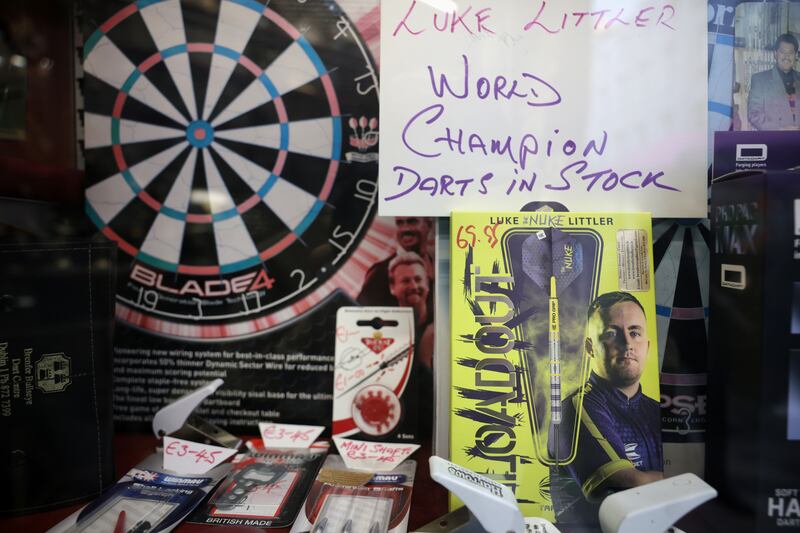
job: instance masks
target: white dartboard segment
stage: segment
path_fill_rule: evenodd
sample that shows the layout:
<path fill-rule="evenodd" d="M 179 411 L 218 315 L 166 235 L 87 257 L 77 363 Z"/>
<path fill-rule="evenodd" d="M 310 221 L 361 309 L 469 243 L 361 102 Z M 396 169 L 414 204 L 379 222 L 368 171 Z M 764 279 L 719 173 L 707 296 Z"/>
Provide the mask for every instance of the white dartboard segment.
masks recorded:
<path fill-rule="evenodd" d="M 184 231 L 186 222 L 166 215 L 160 212 L 152 224 L 144 241 L 141 247 L 141 251 L 160 260 L 171 264 L 175 264 L 179 263 Z"/>
<path fill-rule="evenodd" d="M 241 54 L 250 38 L 259 20 L 252 9 L 231 1 L 223 1 L 220 8 L 214 44 L 234 53 Z M 212 61 L 203 110 L 202 117 L 206 120 L 215 107 L 220 96 L 232 72 L 238 62 L 227 55 L 213 54 Z"/>
<path fill-rule="evenodd" d="M 187 213 L 190 202 L 195 170 L 197 162 L 198 149 L 192 149 L 177 176 L 164 202 L 165 207 L 173 210 L 177 213 Z"/>
<path fill-rule="evenodd" d="M 294 230 L 311 210 L 317 201 L 317 198 L 309 194 L 285 179 L 278 179 L 272 188 L 262 200 L 282 221 L 289 228 Z"/>
<path fill-rule="evenodd" d="M 186 45 L 186 38 L 183 17 L 179 0 L 169 0 L 150 5 L 141 10 L 141 15 L 158 50 L 162 52 Z M 193 120 L 197 118 L 197 109 L 188 54 L 180 53 L 165 58 L 164 62 L 181 97 Z"/>
<path fill-rule="evenodd" d="M 222 158 L 250 188 L 254 192 L 258 192 L 270 176 L 270 172 L 244 157 L 229 149 L 220 143 L 215 143 L 213 148 Z"/>
<path fill-rule="evenodd" d="M 128 91 L 129 95 L 180 124 L 186 124 L 187 120 L 183 116 L 145 76 L 140 73 L 137 69 L 108 37 L 102 36 L 84 62 L 84 70 L 112 86 L 121 90 L 132 75 L 136 79 Z"/>
<path fill-rule="evenodd" d="M 216 249 L 219 262 L 222 267 L 244 261 L 248 261 L 258 257 L 258 253 L 250 235 L 240 216 L 236 216 L 223 220 L 214 222 L 214 233 L 216 241 Z"/>
<path fill-rule="evenodd" d="M 103 223 L 107 224 L 113 220 L 121 210 L 125 208 L 136 196 L 124 177 L 120 174 L 115 174 L 86 189 L 86 196 L 88 204 L 94 213 L 98 215 Z"/>

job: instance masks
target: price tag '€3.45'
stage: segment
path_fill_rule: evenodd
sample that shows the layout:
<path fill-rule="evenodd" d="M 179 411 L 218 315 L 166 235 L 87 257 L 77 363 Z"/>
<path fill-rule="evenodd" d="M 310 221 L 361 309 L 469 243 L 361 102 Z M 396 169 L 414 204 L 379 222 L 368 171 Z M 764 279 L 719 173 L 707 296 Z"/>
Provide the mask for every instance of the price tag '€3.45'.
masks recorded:
<path fill-rule="evenodd" d="M 205 444 L 201 444 L 171 437 L 165 436 L 163 440 L 163 462 L 166 469 L 182 474 L 202 475 L 225 461 L 237 452 L 237 450 Z"/>
<path fill-rule="evenodd" d="M 322 426 L 314 426 L 285 424 L 266 422 L 261 422 L 259 427 L 264 447 L 269 448 L 308 448 L 313 444 L 325 428 Z"/>

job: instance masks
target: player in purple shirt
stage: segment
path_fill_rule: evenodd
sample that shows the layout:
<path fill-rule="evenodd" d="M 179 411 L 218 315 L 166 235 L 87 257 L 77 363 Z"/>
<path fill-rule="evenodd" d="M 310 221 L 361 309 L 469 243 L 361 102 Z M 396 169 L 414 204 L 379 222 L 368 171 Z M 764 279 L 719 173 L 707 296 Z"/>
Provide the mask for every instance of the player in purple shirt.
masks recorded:
<path fill-rule="evenodd" d="M 645 367 L 650 344 L 647 333 L 645 312 L 640 302 L 631 294 L 624 292 L 612 292 L 601 295 L 593 301 L 588 310 L 585 351 L 592 361 L 593 369 L 584 390 L 582 406 L 578 390 L 564 400 L 560 439 L 560 456 L 569 455 L 573 436 L 577 433 L 577 453 L 573 461 L 562 467 L 552 469 L 551 490 L 557 520 L 562 523 L 597 523 L 600 500 L 610 492 L 637 486 L 664 478 L 660 426 L 660 404 L 642 393 L 640 379 Z M 578 421 L 579 426 L 576 432 L 572 421 Z"/>

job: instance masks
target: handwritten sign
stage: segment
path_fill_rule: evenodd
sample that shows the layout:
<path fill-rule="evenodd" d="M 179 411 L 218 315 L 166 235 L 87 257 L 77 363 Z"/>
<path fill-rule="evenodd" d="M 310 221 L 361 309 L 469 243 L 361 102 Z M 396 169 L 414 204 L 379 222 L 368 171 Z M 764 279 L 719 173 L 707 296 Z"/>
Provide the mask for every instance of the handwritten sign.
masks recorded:
<path fill-rule="evenodd" d="M 165 436 L 163 442 L 163 462 L 166 469 L 182 474 L 190 474 L 199 475 L 204 474 L 214 467 L 222 463 L 235 454 L 237 450 L 210 445 L 197 443 L 171 437 Z"/>
<path fill-rule="evenodd" d="M 259 423 L 259 429 L 261 434 L 264 447 L 269 448 L 308 448 L 313 444 L 324 429 L 324 426 L 315 426 L 284 424 L 266 422 L 268 423 Z"/>
<path fill-rule="evenodd" d="M 707 98 L 706 5 L 694 0 L 383 0 L 381 7 L 380 215 L 448 216 L 453 209 L 479 211 L 516 209 L 534 200 L 560 202 L 573 211 L 622 210 L 650 211 L 657 217 L 702 217 L 706 216 Z"/>
<path fill-rule="evenodd" d="M 333 439 L 342 458 L 348 468 L 378 472 L 391 471 L 418 449 L 420 445 L 410 444 L 394 444 L 362 441 L 338 437 L 334 437 Z"/>

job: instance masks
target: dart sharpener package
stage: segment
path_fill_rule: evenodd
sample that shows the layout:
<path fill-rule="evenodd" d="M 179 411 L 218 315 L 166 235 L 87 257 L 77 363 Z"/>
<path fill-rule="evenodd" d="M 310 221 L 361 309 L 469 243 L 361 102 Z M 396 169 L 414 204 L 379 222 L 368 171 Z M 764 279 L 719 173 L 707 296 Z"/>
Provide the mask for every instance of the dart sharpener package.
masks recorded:
<path fill-rule="evenodd" d="M 301 513 L 289 533 L 407 533 L 416 462 L 412 460 L 406 460 L 391 471 L 378 473 L 347 468 L 339 455 L 330 455 L 326 460 L 311 488 Z"/>
<path fill-rule="evenodd" d="M 335 349 L 333 420 L 333 436 L 374 440 L 403 441 L 418 440 L 418 394 L 420 365 L 415 361 L 415 332 L 412 308 L 394 307 L 341 307 L 337 313 L 337 331 Z"/>
<path fill-rule="evenodd" d="M 591 525 L 597 522 L 597 510 L 575 513 L 566 512 L 598 504 L 593 490 L 622 468 L 662 470 L 655 302 L 650 214 L 642 213 L 582 213 L 530 212 L 522 213 L 453 213 L 451 221 L 451 377 L 451 459 L 511 488 L 525 516 L 538 516 L 560 524 Z M 591 420 L 586 402 L 593 387 L 612 396 L 623 394 L 595 373 L 602 356 L 599 348 L 591 353 L 587 347 L 591 323 L 610 318 L 588 320 L 590 304 L 607 293 L 609 298 L 635 297 L 641 332 L 648 341 L 636 359 L 641 389 L 632 399 L 648 407 L 647 421 L 632 413 L 629 426 L 654 426 L 647 445 L 623 435 L 605 438 L 603 431 L 617 431 L 620 427 L 608 417 L 600 421 Z M 584 477 L 572 473 L 585 463 L 592 465 Z"/>
<path fill-rule="evenodd" d="M 51 529 L 51 533 L 107 533 L 115 530 L 121 515 L 124 517 L 124 530 L 133 533 L 166 532 L 176 527 L 203 499 L 229 471 L 231 467 L 228 463 L 221 464 L 201 476 L 188 476 L 173 474 L 164 470 L 161 452 L 151 455 L 132 469 L 113 486 L 85 507 L 71 515 Z"/>
<path fill-rule="evenodd" d="M 237 525 L 280 528 L 289 526 L 295 519 L 327 452 L 327 448 L 317 449 L 261 449 L 257 452 L 252 451 L 235 457 L 229 474 L 212 495 L 206 504 L 190 516 L 189 522 L 220 525 Z"/>

